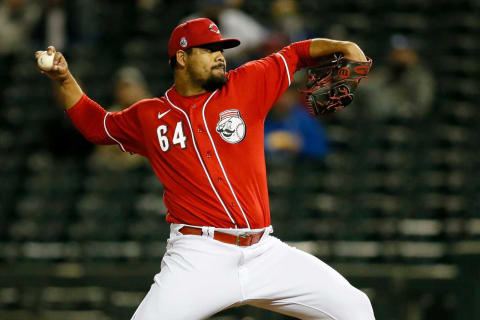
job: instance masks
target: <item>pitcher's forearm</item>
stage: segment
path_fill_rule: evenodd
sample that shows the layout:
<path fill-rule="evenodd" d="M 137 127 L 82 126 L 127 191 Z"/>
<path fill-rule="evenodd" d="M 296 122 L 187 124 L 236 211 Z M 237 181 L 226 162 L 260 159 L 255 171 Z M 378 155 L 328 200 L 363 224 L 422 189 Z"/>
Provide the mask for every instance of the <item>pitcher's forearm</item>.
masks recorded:
<path fill-rule="evenodd" d="M 38 67 L 41 72 L 46 75 L 53 81 L 57 88 L 59 97 L 66 111 L 71 108 L 80 100 L 83 95 L 83 91 L 82 90 L 69 70 L 67 61 L 61 52 L 57 52 L 54 46 L 49 46 L 46 51 L 38 51 L 34 53 L 38 63 Z M 50 57 L 53 55 L 53 62 L 51 66 L 45 65 L 39 59 L 46 54 Z"/>
<path fill-rule="evenodd" d="M 312 40 L 310 47 L 310 54 L 312 58 L 316 58 L 333 54 L 337 52 L 342 52 L 345 58 L 355 61 L 367 61 L 367 59 L 363 52 L 358 45 L 352 42 L 346 41 L 340 41 L 328 39 L 317 38 Z"/>
<path fill-rule="evenodd" d="M 81 98 L 83 96 L 83 92 L 73 76 L 69 73 L 65 79 L 55 81 L 59 94 L 61 100 L 66 111 L 67 110 L 74 106 Z"/>

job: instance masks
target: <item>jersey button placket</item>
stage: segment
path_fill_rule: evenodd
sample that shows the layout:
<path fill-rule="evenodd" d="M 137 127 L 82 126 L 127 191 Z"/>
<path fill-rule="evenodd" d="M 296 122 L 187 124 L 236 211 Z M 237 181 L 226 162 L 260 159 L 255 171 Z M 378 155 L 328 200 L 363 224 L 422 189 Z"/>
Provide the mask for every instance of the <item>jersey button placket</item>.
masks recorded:
<path fill-rule="evenodd" d="M 198 105 L 191 105 L 190 110 L 190 115 L 195 138 L 197 142 L 199 150 L 204 160 L 204 163 L 215 187 L 223 203 L 234 220 L 238 222 L 238 214 L 237 209 L 238 205 L 236 204 L 234 199 L 231 198 L 231 193 L 227 184 L 222 174 L 222 170 L 214 152 L 208 131 L 208 127 L 205 126 L 202 112 L 203 108 L 203 104 Z"/>

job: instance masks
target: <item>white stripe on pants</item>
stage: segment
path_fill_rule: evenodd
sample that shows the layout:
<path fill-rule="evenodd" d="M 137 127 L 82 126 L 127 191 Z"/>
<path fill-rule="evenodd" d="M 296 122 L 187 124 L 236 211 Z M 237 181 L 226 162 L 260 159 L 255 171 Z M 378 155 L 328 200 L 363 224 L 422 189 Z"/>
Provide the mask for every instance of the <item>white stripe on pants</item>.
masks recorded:
<path fill-rule="evenodd" d="M 226 308 L 247 304 L 267 309 L 301 319 L 374 320 L 373 311 L 368 297 L 363 293 L 349 284 L 340 274 L 317 258 L 287 245 L 274 237 L 267 235 L 258 243 L 249 247 L 238 247 L 205 237 L 192 235 L 181 235 L 177 232 L 172 232 L 161 265 L 161 272 L 155 276 L 153 285 L 133 316 L 132 320 L 189 320 L 204 319 Z"/>

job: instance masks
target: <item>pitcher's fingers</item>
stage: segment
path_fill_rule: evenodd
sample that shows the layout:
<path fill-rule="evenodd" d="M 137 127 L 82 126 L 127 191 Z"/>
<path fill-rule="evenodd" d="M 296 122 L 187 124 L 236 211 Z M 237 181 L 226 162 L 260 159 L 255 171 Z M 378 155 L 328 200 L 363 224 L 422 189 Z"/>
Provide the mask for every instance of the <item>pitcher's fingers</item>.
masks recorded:
<path fill-rule="evenodd" d="M 54 65 L 51 70 L 61 74 L 65 73 L 67 69 L 66 67 L 61 65 L 55 64 Z"/>
<path fill-rule="evenodd" d="M 36 51 L 35 54 L 35 58 L 38 59 L 39 57 L 44 51 Z"/>
<path fill-rule="evenodd" d="M 58 52 L 56 52 L 54 58 L 53 64 L 55 65 L 59 64 L 63 56 L 62 53 Z"/>
<path fill-rule="evenodd" d="M 47 49 L 47 53 L 50 55 L 56 53 L 56 50 L 54 46 L 49 46 Z"/>

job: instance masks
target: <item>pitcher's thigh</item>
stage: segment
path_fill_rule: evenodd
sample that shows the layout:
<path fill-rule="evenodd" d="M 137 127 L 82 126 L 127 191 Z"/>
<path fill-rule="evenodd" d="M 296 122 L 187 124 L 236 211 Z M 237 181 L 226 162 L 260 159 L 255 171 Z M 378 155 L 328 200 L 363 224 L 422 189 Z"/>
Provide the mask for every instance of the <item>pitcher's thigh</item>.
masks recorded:
<path fill-rule="evenodd" d="M 175 242 L 172 247 L 168 249 L 163 259 L 161 272 L 155 276 L 155 282 L 133 316 L 132 320 L 169 320 L 204 319 L 238 302 L 241 298 L 241 291 L 237 274 L 231 266 L 234 261 L 228 253 L 222 252 L 222 248 L 218 248 L 213 240 L 182 239 Z"/>
<path fill-rule="evenodd" d="M 278 243 L 273 247 L 270 254 L 260 265 L 256 266 L 257 274 L 263 274 L 263 277 L 254 277 L 249 284 L 249 294 L 250 304 L 302 319 L 357 320 L 373 320 L 374 316 L 370 301 L 364 293 L 354 287 L 339 273 L 319 259 L 307 253 L 291 247 L 275 238 Z"/>

